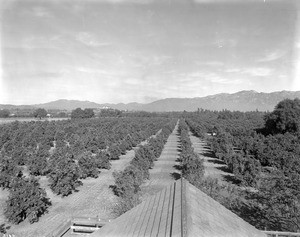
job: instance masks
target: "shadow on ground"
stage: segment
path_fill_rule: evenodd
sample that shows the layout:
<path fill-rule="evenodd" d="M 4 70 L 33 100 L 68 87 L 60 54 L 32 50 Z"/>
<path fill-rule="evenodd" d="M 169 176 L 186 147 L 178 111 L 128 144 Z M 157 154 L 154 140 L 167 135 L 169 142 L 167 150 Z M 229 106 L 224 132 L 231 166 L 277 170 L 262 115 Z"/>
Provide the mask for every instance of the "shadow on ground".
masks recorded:
<path fill-rule="evenodd" d="M 200 153 L 202 155 L 206 157 L 212 158 L 216 158 L 217 160 L 217 158 L 214 154 L 213 152 L 209 151 L 204 151 Z"/>
<path fill-rule="evenodd" d="M 223 160 L 213 159 L 208 159 L 207 162 L 216 164 L 225 165 L 226 165 L 225 162 L 221 161 Z"/>
<path fill-rule="evenodd" d="M 236 176 L 228 175 L 224 175 L 223 177 L 226 182 L 231 183 L 237 185 L 238 185 L 242 182 L 238 180 L 234 177 Z"/>
<path fill-rule="evenodd" d="M 175 172 L 174 172 L 170 174 L 175 180 L 177 180 L 181 178 L 181 175 L 179 173 Z"/>

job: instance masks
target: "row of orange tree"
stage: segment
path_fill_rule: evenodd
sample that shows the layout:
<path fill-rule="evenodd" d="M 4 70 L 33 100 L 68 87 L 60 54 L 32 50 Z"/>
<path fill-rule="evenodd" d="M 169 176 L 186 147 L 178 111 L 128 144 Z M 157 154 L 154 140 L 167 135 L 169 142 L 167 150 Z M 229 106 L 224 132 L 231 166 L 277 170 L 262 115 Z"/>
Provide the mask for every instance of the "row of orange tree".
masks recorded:
<path fill-rule="evenodd" d="M 181 151 L 180 156 L 182 176 L 187 179 L 190 183 L 198 187 L 200 182 L 201 183 L 203 178 L 204 172 L 203 160 L 201 159 L 200 159 L 199 155 L 195 152 L 190 139 L 189 132 L 189 128 L 185 121 L 186 120 L 181 119 L 179 123 L 179 127 L 178 128 L 180 136 Z"/>
<path fill-rule="evenodd" d="M 165 144 L 169 136 L 172 132 L 174 128 L 176 123 L 176 119 L 173 119 L 161 129 L 161 131 L 156 136 L 149 139 L 147 143 L 139 146 L 135 153 L 135 155 L 133 159 L 130 163 L 123 171 L 115 172 L 113 174 L 115 180 L 115 184 L 113 188 L 116 195 L 120 197 L 119 205 L 115 209 L 116 215 L 119 215 L 127 211 L 132 208 L 139 203 L 139 195 L 140 187 L 143 182 L 144 181 L 149 178 L 149 170 L 154 166 L 154 161 L 158 159 L 161 154 Z"/>
<path fill-rule="evenodd" d="M 287 231 L 296 231 L 300 230 L 300 171 L 300 99 L 291 100 L 287 99 L 278 103 L 272 112 L 268 113 L 256 112 L 238 112 L 222 111 L 218 112 L 214 111 L 200 111 L 200 113 L 192 113 L 188 115 L 188 123 L 192 131 L 197 135 L 207 139 L 215 155 L 226 163 L 230 171 L 235 174 L 235 181 L 239 186 L 252 187 L 252 189 L 244 188 L 237 189 L 231 194 L 231 198 L 227 195 L 223 204 L 235 212 L 247 221 L 259 228 L 263 229 Z M 214 192 L 215 198 L 222 201 L 225 192 L 223 187 L 221 187 L 216 183 L 214 188 L 218 191 Z"/>
<path fill-rule="evenodd" d="M 161 117 L 132 117 L 126 118 L 75 119 L 62 121 L 15 122 L 8 124 L 0 125 L 0 146 L 1 150 L 0 159 L 0 187 L 4 189 L 8 189 L 10 193 L 6 203 L 5 214 L 9 222 L 18 223 L 26 219 L 30 222 L 35 222 L 48 208 L 51 203 L 47 197 L 45 190 L 40 187 L 36 176 L 47 176 L 49 180 L 49 185 L 52 191 L 57 194 L 62 196 L 66 196 L 72 193 L 78 186 L 82 184 L 80 180 L 87 177 L 98 177 L 101 168 L 109 169 L 111 160 L 118 159 L 120 155 L 124 154 L 142 141 L 157 133 L 165 125 L 170 122 L 170 119 Z"/>

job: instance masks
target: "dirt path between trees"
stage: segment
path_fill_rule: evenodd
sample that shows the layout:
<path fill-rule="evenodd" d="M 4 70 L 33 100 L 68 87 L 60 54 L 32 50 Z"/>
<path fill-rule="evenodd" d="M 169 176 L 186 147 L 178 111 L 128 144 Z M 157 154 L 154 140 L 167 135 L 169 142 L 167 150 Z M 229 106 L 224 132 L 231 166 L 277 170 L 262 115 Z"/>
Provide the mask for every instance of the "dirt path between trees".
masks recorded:
<path fill-rule="evenodd" d="M 204 177 L 208 177 L 215 178 L 219 180 L 220 184 L 224 184 L 228 182 L 227 181 L 232 179 L 233 174 L 228 172 L 227 170 L 227 166 L 222 160 L 215 158 L 210 149 L 205 141 L 195 136 L 190 132 L 189 133 L 192 144 L 193 147 L 196 153 L 204 160 L 204 164 L 205 172 Z"/>
<path fill-rule="evenodd" d="M 80 216 L 105 218 L 110 219 L 114 218 L 112 212 L 112 208 L 117 204 L 117 199 L 112 190 L 109 186 L 114 184 L 114 179 L 112 175 L 113 171 L 121 171 L 126 167 L 133 158 L 135 154 L 134 150 L 132 150 L 121 156 L 119 160 L 112 160 L 110 165 L 112 165 L 110 170 L 102 170 L 98 178 L 96 179 L 90 178 L 83 180 L 82 179 L 83 185 L 78 188 L 78 192 L 73 193 L 69 196 L 62 198 L 52 193 L 48 186 L 48 182 L 46 177 L 42 177 L 41 182 L 41 186 L 47 191 L 47 196 L 51 199 L 52 205 L 49 209 L 49 213 L 44 215 L 40 218 L 39 222 L 31 224 L 26 220 L 18 225 L 12 225 L 8 233 L 13 234 L 17 237 L 42 237 L 52 232 L 61 224 L 74 216 Z"/>
<path fill-rule="evenodd" d="M 180 172 L 175 167 L 180 163 L 176 161 L 179 157 L 180 151 L 179 152 L 180 146 L 180 141 L 178 133 L 178 122 L 173 131 L 170 135 L 165 145 L 161 155 L 154 163 L 154 167 L 149 170 L 150 174 L 150 178 L 141 186 L 142 192 L 142 199 L 146 199 L 149 195 L 153 195 L 168 185 L 172 184 L 176 179 L 180 178 Z"/>

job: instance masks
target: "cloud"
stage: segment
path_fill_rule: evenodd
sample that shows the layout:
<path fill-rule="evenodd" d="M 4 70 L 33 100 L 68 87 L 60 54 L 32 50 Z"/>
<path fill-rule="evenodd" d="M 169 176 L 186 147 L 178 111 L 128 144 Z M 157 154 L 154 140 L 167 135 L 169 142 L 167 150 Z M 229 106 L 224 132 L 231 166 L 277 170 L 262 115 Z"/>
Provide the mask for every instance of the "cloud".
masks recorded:
<path fill-rule="evenodd" d="M 197 81 L 198 83 L 199 81 L 199 86 L 200 86 L 204 79 L 207 82 L 221 84 L 240 84 L 241 82 L 240 80 L 229 78 L 226 77 L 213 72 L 205 71 L 196 71 L 198 72 L 193 72 L 189 74 L 187 74 L 185 78 L 181 79 L 186 83 L 189 83 Z"/>
<path fill-rule="evenodd" d="M 93 34 L 86 32 L 79 32 L 76 36 L 76 40 L 88 46 L 96 47 L 103 46 L 107 46 L 112 44 L 109 42 L 99 42 Z"/>
<path fill-rule="evenodd" d="M 220 48 L 225 47 L 235 47 L 238 43 L 237 39 L 222 38 L 218 38 L 213 44 Z"/>
<path fill-rule="evenodd" d="M 45 8 L 40 6 L 36 6 L 35 8 L 34 6 L 32 10 L 33 14 L 34 15 L 37 17 L 50 17 L 53 15 Z"/>
<path fill-rule="evenodd" d="M 231 73 L 236 73 L 241 72 L 241 69 L 237 68 L 228 68 L 224 70 L 224 72 Z"/>
<path fill-rule="evenodd" d="M 80 66 L 80 67 L 74 69 L 76 70 L 83 73 L 96 74 L 102 74 L 111 75 L 111 73 L 109 71 L 97 69 L 88 67 L 84 67 Z"/>
<path fill-rule="evenodd" d="M 34 36 L 30 36 L 23 39 L 21 43 L 21 48 L 30 50 L 31 49 L 46 48 L 51 49 L 49 48 L 53 49 L 58 48 L 52 43 L 56 41 L 58 42 L 60 36 L 56 35 L 55 36 L 48 38 L 50 37 Z"/>
<path fill-rule="evenodd" d="M 269 76 L 271 75 L 273 70 L 269 68 L 261 67 L 257 67 L 259 68 L 249 68 L 241 70 L 242 73 L 248 74 L 252 76 L 256 76 L 263 77 Z"/>
<path fill-rule="evenodd" d="M 228 68 L 223 71 L 227 73 L 243 74 L 247 74 L 251 76 L 257 76 L 264 77 L 269 76 L 271 75 L 273 70 L 271 68 L 263 67 L 251 67 L 247 68 Z"/>
<path fill-rule="evenodd" d="M 200 65 L 213 66 L 224 66 L 224 62 L 218 61 L 209 61 L 205 62 L 201 61 L 196 61 L 196 63 L 195 61 L 196 65 Z"/>
<path fill-rule="evenodd" d="M 257 62 L 267 62 L 276 60 L 282 57 L 286 54 L 286 52 L 282 50 L 277 50 L 275 51 L 267 53 L 264 57 L 263 57 L 257 60 Z"/>
<path fill-rule="evenodd" d="M 34 73 L 30 76 L 32 77 L 47 78 L 54 78 L 61 77 L 62 75 L 62 73 L 60 72 L 51 72 L 41 71 L 39 72 Z"/>

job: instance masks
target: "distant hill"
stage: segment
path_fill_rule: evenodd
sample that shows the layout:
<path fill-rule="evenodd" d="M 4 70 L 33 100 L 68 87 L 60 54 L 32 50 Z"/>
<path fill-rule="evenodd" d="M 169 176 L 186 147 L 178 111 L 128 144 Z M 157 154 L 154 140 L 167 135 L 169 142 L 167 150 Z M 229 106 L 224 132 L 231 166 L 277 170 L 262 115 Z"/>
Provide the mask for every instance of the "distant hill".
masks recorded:
<path fill-rule="evenodd" d="M 88 101 L 68 100 L 64 99 L 42 104 L 17 106 L 13 105 L 0 105 L 0 109 L 33 108 L 37 108 L 39 107 L 47 109 L 53 109 L 66 110 L 70 111 L 79 107 L 82 108 L 99 108 L 108 107 L 121 110 L 157 112 L 172 111 L 195 111 L 199 108 L 205 109 L 216 110 L 228 109 L 228 110 L 251 111 L 255 110 L 264 111 L 272 111 L 278 102 L 286 98 L 292 99 L 296 98 L 300 98 L 300 91 L 284 91 L 267 93 L 252 91 L 241 91 L 233 94 L 223 93 L 204 97 L 188 98 L 169 98 L 158 100 L 148 104 L 134 103 L 123 104 L 125 103 L 111 104 L 107 103 L 103 104 Z"/>
<path fill-rule="evenodd" d="M 94 102 L 86 101 L 72 100 L 60 99 L 62 100 L 57 100 L 52 102 L 41 104 L 32 105 L 35 107 L 42 108 L 43 108 L 47 110 L 50 109 L 68 110 L 69 111 L 73 110 L 77 108 L 98 108 L 100 105 Z"/>
<path fill-rule="evenodd" d="M 219 110 L 226 109 L 230 110 L 249 111 L 257 110 L 262 111 L 272 111 L 277 103 L 282 100 L 286 98 L 292 99 L 296 98 L 300 98 L 300 91 L 292 92 L 294 91 L 284 91 L 268 93 L 261 93 L 254 91 L 241 91 L 233 94 L 223 93 L 204 97 L 190 98 L 169 98 L 161 100 L 156 101 L 149 104 L 144 105 L 143 108 L 146 111 L 184 111 L 182 110 L 190 111 L 194 111 L 200 108 L 214 110 Z"/>

